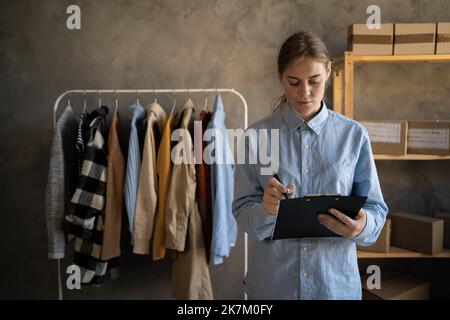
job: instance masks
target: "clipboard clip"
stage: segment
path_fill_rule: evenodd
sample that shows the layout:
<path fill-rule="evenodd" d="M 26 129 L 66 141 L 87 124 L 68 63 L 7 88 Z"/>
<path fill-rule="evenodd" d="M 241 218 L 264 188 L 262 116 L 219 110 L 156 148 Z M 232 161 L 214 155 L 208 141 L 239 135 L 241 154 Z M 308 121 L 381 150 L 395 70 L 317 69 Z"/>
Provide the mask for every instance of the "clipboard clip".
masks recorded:
<path fill-rule="evenodd" d="M 312 200 L 308 198 L 321 197 L 325 196 L 328 197 L 332 197 L 332 196 L 336 197 L 335 200 L 339 200 L 339 197 L 342 195 L 338 193 L 331 194 L 331 193 L 329 194 L 310 194 L 303 196 L 306 198 L 306 202 L 310 202 Z"/>
<path fill-rule="evenodd" d="M 313 197 L 328 196 L 341 196 L 341 194 L 337 193 L 330 193 L 328 194 L 308 194 L 303 196 L 306 197 Z"/>

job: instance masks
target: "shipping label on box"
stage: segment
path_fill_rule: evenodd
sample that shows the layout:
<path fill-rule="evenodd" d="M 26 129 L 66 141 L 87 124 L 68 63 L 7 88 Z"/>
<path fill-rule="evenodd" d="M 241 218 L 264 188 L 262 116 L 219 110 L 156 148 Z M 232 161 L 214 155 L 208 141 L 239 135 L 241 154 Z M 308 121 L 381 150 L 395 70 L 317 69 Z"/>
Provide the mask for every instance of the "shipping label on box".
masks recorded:
<path fill-rule="evenodd" d="M 369 135 L 373 154 L 402 155 L 406 155 L 407 145 L 406 141 L 408 126 L 407 121 L 361 121 L 367 130 Z"/>
<path fill-rule="evenodd" d="M 436 23 L 423 23 L 421 24 L 395 24 L 394 29 L 394 55 L 421 54 L 435 54 Z"/>
<path fill-rule="evenodd" d="M 450 155 L 450 121 L 408 121 L 407 153 L 413 154 Z"/>
<path fill-rule="evenodd" d="M 437 26 L 436 49 L 436 54 L 450 54 L 450 22 L 444 23 L 439 22 Z"/>
<path fill-rule="evenodd" d="M 366 24 L 353 24 L 348 27 L 348 51 L 352 51 L 355 55 L 392 55 L 393 51 L 393 24 L 380 24 L 380 29 L 369 29 Z"/>

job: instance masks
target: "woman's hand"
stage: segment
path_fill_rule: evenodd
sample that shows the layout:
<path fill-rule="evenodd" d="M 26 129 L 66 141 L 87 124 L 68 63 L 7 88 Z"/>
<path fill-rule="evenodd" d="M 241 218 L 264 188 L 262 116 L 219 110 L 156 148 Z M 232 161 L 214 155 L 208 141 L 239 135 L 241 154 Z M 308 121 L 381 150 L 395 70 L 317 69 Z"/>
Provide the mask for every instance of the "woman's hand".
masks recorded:
<path fill-rule="evenodd" d="M 282 185 L 278 180 L 272 177 L 268 181 L 266 188 L 264 189 L 263 204 L 266 211 L 270 214 L 274 215 L 278 213 L 279 206 L 280 200 L 284 199 L 283 193 L 287 194 L 288 198 L 292 198 L 294 195 L 296 187 L 292 183 L 287 186 L 287 188 Z"/>
<path fill-rule="evenodd" d="M 354 219 L 352 219 L 341 212 L 333 208 L 328 210 L 334 217 L 324 214 L 319 214 L 318 217 L 319 222 L 335 233 L 339 235 L 350 239 L 355 237 L 359 235 L 363 230 L 366 224 L 366 218 L 367 220 L 366 212 L 362 208 Z"/>

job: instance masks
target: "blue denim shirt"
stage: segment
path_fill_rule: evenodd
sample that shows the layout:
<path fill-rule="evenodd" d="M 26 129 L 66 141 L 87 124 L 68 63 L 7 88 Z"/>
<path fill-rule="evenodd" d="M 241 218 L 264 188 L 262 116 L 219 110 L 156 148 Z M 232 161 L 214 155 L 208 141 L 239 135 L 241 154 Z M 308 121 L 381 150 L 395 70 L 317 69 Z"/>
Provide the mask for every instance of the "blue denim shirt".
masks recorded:
<path fill-rule="evenodd" d="M 234 163 L 232 154 L 228 144 L 225 123 L 225 114 L 222 100 L 220 94 L 217 94 L 215 102 L 215 108 L 210 122 L 206 129 L 214 129 L 218 134 L 211 140 L 214 145 L 214 155 L 215 161 L 210 168 L 210 179 L 212 195 L 212 206 L 213 218 L 211 248 L 211 256 L 210 260 L 211 264 L 215 265 L 223 263 L 224 257 L 228 257 L 230 253 L 230 247 L 234 247 L 237 236 L 237 225 L 232 213 L 233 189 L 233 181 Z M 219 136 L 223 137 L 220 140 Z"/>
<path fill-rule="evenodd" d="M 314 118 L 306 122 L 292 110 L 286 102 L 281 109 L 250 127 L 254 129 L 279 129 L 280 146 L 279 151 L 280 163 L 278 174 L 285 185 L 293 182 L 296 186 L 295 198 L 308 194 L 335 193 L 343 195 L 356 195 L 369 197 L 364 206 L 367 216 L 366 225 L 360 235 L 352 239 L 342 238 L 315 238 L 270 240 L 276 216 L 268 214 L 263 206 L 263 192 L 271 175 L 260 175 L 261 164 L 237 164 L 235 172 L 235 193 L 233 205 L 233 213 L 239 225 L 250 237 L 249 265 L 244 284 L 250 299 L 361 299 L 361 282 L 358 268 L 356 244 L 366 246 L 375 242 L 383 227 L 388 209 L 383 199 L 367 131 L 360 123 L 327 109 L 323 101 L 321 109 Z M 269 147 L 271 142 L 268 138 Z"/>

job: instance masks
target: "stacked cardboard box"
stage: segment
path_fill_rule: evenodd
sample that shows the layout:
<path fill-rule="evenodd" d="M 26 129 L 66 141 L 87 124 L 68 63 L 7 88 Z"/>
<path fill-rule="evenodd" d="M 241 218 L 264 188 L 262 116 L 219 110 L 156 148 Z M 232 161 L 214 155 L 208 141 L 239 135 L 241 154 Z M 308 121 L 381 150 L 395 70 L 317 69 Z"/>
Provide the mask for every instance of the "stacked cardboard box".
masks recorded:
<path fill-rule="evenodd" d="M 348 27 L 348 51 L 352 51 L 355 55 L 392 55 L 393 49 L 393 24 L 380 24 L 380 29 L 369 29 L 367 24 L 353 24 Z"/>
<path fill-rule="evenodd" d="M 373 245 L 369 246 L 358 246 L 358 249 L 366 251 L 384 253 L 388 253 L 390 249 L 391 239 L 391 223 L 390 219 L 386 219 L 385 225 L 384 225 L 379 237 L 375 243 Z"/>
<path fill-rule="evenodd" d="M 372 150 L 374 154 L 401 155 L 405 155 L 407 150 L 407 135 L 408 125 L 407 121 L 391 121 L 388 120 L 384 121 L 363 121 L 361 122 L 367 130 L 370 138 Z"/>
<path fill-rule="evenodd" d="M 442 212 L 438 212 L 435 214 L 435 218 L 440 219 L 442 219 L 444 222 L 444 241 L 443 239 L 444 244 L 444 248 L 450 249 L 450 213 Z"/>
<path fill-rule="evenodd" d="M 365 281 L 362 282 L 363 292 L 363 300 L 428 300 L 430 297 L 430 287 L 429 283 L 413 277 L 409 275 L 403 275 L 389 279 L 383 280 L 383 276 L 382 274 L 381 289 L 369 289 Z"/>
<path fill-rule="evenodd" d="M 353 24 L 348 27 L 348 51 L 352 52 L 356 55 L 399 55 L 442 54 L 450 54 L 450 22 L 439 22 L 437 23 L 413 23 L 381 24 L 379 29 L 376 28 L 370 29 L 367 24 Z"/>
<path fill-rule="evenodd" d="M 419 24 L 415 23 L 409 24 L 395 24 L 394 39 L 394 55 L 420 54 L 435 54 L 436 23 L 423 23 Z"/>
<path fill-rule="evenodd" d="M 432 255 L 436 254 L 442 251 L 443 247 L 443 237 L 444 227 L 443 220 L 430 217 L 401 212 L 397 212 L 395 213 L 390 213 L 389 216 L 392 224 L 391 245 L 410 250 Z"/>
<path fill-rule="evenodd" d="M 437 24 L 436 50 L 436 54 L 450 54 L 450 23 L 441 23 L 441 22 Z"/>
<path fill-rule="evenodd" d="M 450 121 L 408 121 L 407 153 L 415 154 L 450 155 Z"/>

